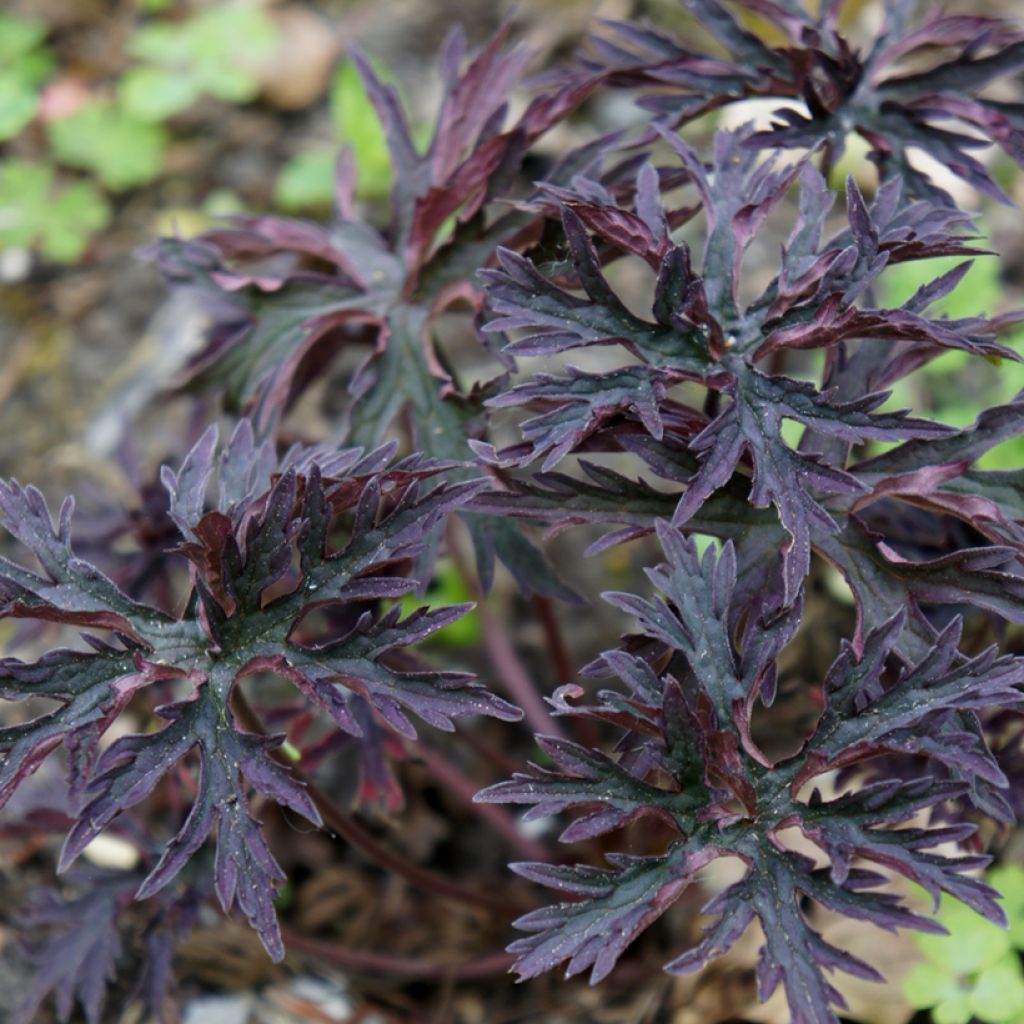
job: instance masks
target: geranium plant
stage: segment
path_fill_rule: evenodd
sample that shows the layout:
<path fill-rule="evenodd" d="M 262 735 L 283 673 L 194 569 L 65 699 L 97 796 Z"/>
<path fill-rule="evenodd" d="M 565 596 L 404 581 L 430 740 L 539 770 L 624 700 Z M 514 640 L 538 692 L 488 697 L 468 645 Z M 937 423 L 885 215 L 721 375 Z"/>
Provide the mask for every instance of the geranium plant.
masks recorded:
<path fill-rule="evenodd" d="M 64 1018 L 77 998 L 92 1023 L 102 1019 L 103 988 L 84 960 L 117 961 L 122 927 L 153 937 L 154 971 L 141 993 L 156 1014 L 167 1012 L 168 950 L 208 898 L 247 917 L 273 958 L 286 952 L 273 901 L 284 875 L 253 806 L 283 805 L 426 889 L 503 914 L 525 900 L 511 966 L 522 980 L 562 964 L 598 983 L 656 919 L 699 892 L 712 862 L 732 862 L 735 880 L 711 896 L 692 941 L 659 958 L 674 975 L 698 970 L 730 949 L 756 920 L 762 935 L 756 975 L 762 1000 L 782 985 L 795 1024 L 830 1022 L 844 1005 L 839 974 L 882 980 L 880 969 L 822 937 L 817 907 L 874 927 L 941 933 L 948 898 L 1002 926 L 999 893 L 978 873 L 991 859 L 983 846 L 1019 805 L 1023 666 L 1004 625 L 1024 622 L 1024 477 L 977 467 L 984 453 L 1024 431 L 1024 399 L 984 409 L 962 430 L 892 405 L 889 390 L 950 350 L 1006 365 L 1020 360 L 1006 336 L 1020 317 L 993 309 L 954 319 L 940 310 L 975 258 L 989 258 L 968 211 L 914 161 L 918 149 L 995 201 L 1007 199 L 976 152 L 992 142 L 1020 161 L 1024 107 L 984 90 L 1024 65 L 1024 25 L 974 15 L 914 14 L 909 0 L 888 0 L 876 39 L 847 39 L 841 1 L 806 10 L 797 0 L 690 0 L 723 52 L 702 52 L 645 25 L 616 24 L 570 65 L 549 75 L 515 120 L 507 112 L 529 58 L 500 35 L 472 58 L 455 31 L 440 56 L 444 95 L 429 142 L 418 147 L 398 94 L 360 53 L 353 56 L 388 143 L 392 163 L 391 214 L 381 223 L 359 203 L 352 158 L 340 157 L 333 221 L 248 216 L 190 242 L 165 239 L 150 251 L 171 281 L 205 303 L 213 326 L 177 389 L 220 397 L 236 425 L 221 446 L 210 427 L 129 518 L 112 511 L 103 538 L 134 537 L 134 557 L 76 548 L 70 498 L 53 519 L 39 491 L 12 481 L 0 487 L 0 520 L 38 565 L 0 564 L 3 617 L 36 622 L 33 640 L 83 628 L 84 644 L 59 637 L 42 657 L 0 661 L 0 698 L 56 704 L 0 728 L 0 798 L 8 799 L 62 750 L 68 786 L 59 868 L 74 882 L 72 897 L 35 896 L 23 920 L 50 932 L 38 980 L 15 1018 L 28 1021 L 50 989 Z M 516 722 L 524 714 L 537 737 L 536 764 L 476 794 L 481 823 L 530 858 L 512 870 L 560 895 L 549 907 L 519 887 L 508 900 L 406 859 L 358 823 L 358 809 L 374 802 L 397 814 L 402 792 L 390 761 L 417 751 L 464 803 L 479 785 L 418 739 L 411 715 L 441 730 L 474 730 L 478 715 Z M 534 604 L 562 685 L 537 690 L 486 604 L 479 629 L 495 679 L 480 680 L 407 651 L 467 611 L 467 604 L 419 606 L 443 553 L 471 593 L 487 595 L 499 557 Z M 596 554 L 618 545 L 639 560 L 660 546 L 643 592 L 604 594 L 630 632 L 573 678 L 552 598 L 581 602 L 579 581 L 557 577 L 530 533 L 539 522 L 556 533 L 586 528 Z M 584 143 L 530 177 L 538 141 L 598 92 L 637 87 L 650 123 Z M 843 600 L 853 605 L 826 669 L 790 670 L 813 605 Z M 127 878 L 72 866 L 105 829 L 126 837 L 142 865 Z M 832 189 L 829 176 L 851 132 L 866 138 L 878 181 Z M 709 129 L 705 114 L 749 98 L 779 100 L 774 126 Z M 898 306 L 880 298 L 888 268 L 958 257 Z M 516 804 L 588 851 L 577 865 L 519 827 L 498 804 Z M 325 381 L 332 436 L 287 443 L 308 432 L 297 400 Z M 317 781 L 340 756 L 355 774 L 345 807 Z M 459 360 L 471 335 L 498 375 L 483 383 Z M 600 349 L 601 370 L 566 364 L 564 352 Z M 477 569 L 461 556 L 454 516 L 469 529 Z M 165 799 L 175 820 L 147 821 L 146 802 Z M 649 290 L 626 285 L 617 265 L 643 269 Z M 162 899 L 161 928 L 131 913 Z M 142 716 L 143 728 L 106 741 L 116 723 Z M 921 909 L 909 883 L 923 887 L 935 907 Z M 781 251 L 765 243 L 788 217 Z"/>

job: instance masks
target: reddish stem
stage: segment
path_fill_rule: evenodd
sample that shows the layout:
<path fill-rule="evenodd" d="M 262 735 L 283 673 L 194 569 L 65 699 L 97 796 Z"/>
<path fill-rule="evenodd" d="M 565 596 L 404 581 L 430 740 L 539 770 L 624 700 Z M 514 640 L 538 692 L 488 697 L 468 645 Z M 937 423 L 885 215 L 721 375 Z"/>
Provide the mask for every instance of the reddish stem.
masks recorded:
<path fill-rule="evenodd" d="M 495 618 L 481 599 L 476 609 L 480 620 L 485 647 L 495 669 L 504 683 L 509 696 L 520 706 L 533 732 L 565 739 L 566 735 L 560 723 L 553 717 L 540 695 L 537 687 L 522 662 L 502 622 Z"/>
<path fill-rule="evenodd" d="M 435 750 L 422 743 L 409 749 L 410 756 L 420 759 L 426 768 L 444 788 L 490 824 L 494 831 L 502 835 L 520 855 L 530 860 L 548 860 L 551 854 L 546 847 L 522 833 L 515 818 L 498 805 L 473 803 L 473 797 L 479 788 L 462 774 L 458 766 L 450 762 Z"/>
<path fill-rule="evenodd" d="M 525 910 L 521 903 L 491 893 L 465 887 L 433 871 L 408 860 L 379 841 L 353 818 L 342 811 L 309 779 L 301 779 L 306 783 L 308 791 L 328 828 L 368 857 L 375 865 L 395 872 L 425 891 L 460 902 L 483 907 L 504 915 L 519 915 Z"/>
<path fill-rule="evenodd" d="M 327 828 L 364 854 L 376 866 L 389 870 L 405 878 L 424 891 L 460 902 L 485 908 L 503 915 L 520 915 L 525 909 L 521 903 L 501 896 L 460 885 L 429 869 L 408 860 L 379 841 L 350 815 L 335 804 L 299 766 L 284 757 L 278 749 L 271 754 L 302 783 L 320 814 Z M 243 726 L 253 732 L 262 735 L 266 733 L 258 716 L 248 703 L 237 686 L 233 694 L 234 711 Z"/>
<path fill-rule="evenodd" d="M 443 981 L 462 981 L 488 977 L 508 971 L 515 959 L 510 953 L 494 953 L 470 960 L 447 963 L 441 963 L 424 958 L 398 956 L 372 951 L 353 949 L 329 940 L 311 938 L 282 927 L 282 936 L 289 949 L 307 954 L 345 969 Z"/>
<path fill-rule="evenodd" d="M 550 599 L 542 595 L 538 594 L 533 596 L 533 603 L 547 640 L 549 650 L 560 684 L 574 682 L 577 675 L 576 669 L 567 647 L 554 604 Z M 585 717 L 571 717 L 571 727 L 577 738 L 587 746 L 596 747 L 600 745 L 600 735 L 593 722 Z"/>
<path fill-rule="evenodd" d="M 472 750 L 477 755 L 496 768 L 498 774 L 503 777 L 507 777 L 522 769 L 522 761 L 515 758 L 505 751 L 484 740 L 472 730 L 462 730 L 452 734 L 452 739 L 457 739 Z"/>
<path fill-rule="evenodd" d="M 470 569 L 455 543 L 450 539 L 448 549 L 458 572 L 468 590 L 477 602 L 476 612 L 480 622 L 485 648 L 494 668 L 504 684 L 507 695 L 521 708 L 533 732 L 567 739 L 561 724 L 552 717 L 533 680 L 523 664 L 502 622 L 491 613 L 475 575 Z"/>
<path fill-rule="evenodd" d="M 563 634 L 552 599 L 540 594 L 534 594 L 532 601 L 545 635 L 559 684 L 573 682 L 576 676 L 576 670 Z"/>

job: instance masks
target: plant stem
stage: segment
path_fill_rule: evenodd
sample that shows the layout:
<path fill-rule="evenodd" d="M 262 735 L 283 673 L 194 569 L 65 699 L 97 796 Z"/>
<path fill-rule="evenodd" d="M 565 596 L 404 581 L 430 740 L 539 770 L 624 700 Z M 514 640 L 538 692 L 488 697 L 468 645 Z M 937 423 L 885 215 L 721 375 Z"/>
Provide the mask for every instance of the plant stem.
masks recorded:
<path fill-rule="evenodd" d="M 559 685 L 574 681 L 576 674 L 575 667 L 567 646 L 552 600 L 542 594 L 535 594 L 531 599 L 546 637 L 549 649 L 558 678 Z"/>
<path fill-rule="evenodd" d="M 421 760 L 426 768 L 443 787 L 487 822 L 495 832 L 500 833 L 520 855 L 530 860 L 550 860 L 550 852 L 546 846 L 524 835 L 520 829 L 515 818 L 501 807 L 493 804 L 478 804 L 473 802 L 473 797 L 478 787 L 463 775 L 458 766 L 449 761 L 433 749 L 422 743 L 408 748 L 410 756 Z"/>
<path fill-rule="evenodd" d="M 521 707 L 532 730 L 536 733 L 565 739 L 566 735 L 562 726 L 550 713 L 539 693 L 535 684 L 519 657 L 503 623 L 496 619 L 481 599 L 477 607 L 485 646 L 494 667 L 504 683 L 509 696 Z"/>
<path fill-rule="evenodd" d="M 408 860 L 382 843 L 326 795 L 321 788 L 294 763 L 275 750 L 271 754 L 303 784 L 328 829 L 344 839 L 377 866 L 394 872 L 423 890 L 441 897 L 480 907 L 505 915 L 519 915 L 526 909 L 521 903 L 501 896 L 460 885 L 429 869 Z M 261 721 L 237 686 L 233 694 L 233 704 L 236 715 L 245 728 L 260 735 L 266 734 Z"/>
<path fill-rule="evenodd" d="M 441 897 L 477 906 L 506 915 L 511 914 L 519 915 L 525 910 L 521 903 L 491 893 L 465 887 L 411 861 L 384 845 L 354 819 L 335 805 L 316 784 L 297 773 L 306 784 L 310 796 L 320 812 L 327 827 L 365 855 L 377 866 L 393 871 L 423 890 Z"/>
<path fill-rule="evenodd" d="M 553 602 L 543 595 L 535 594 L 532 600 L 548 642 L 548 648 L 558 676 L 559 685 L 572 682 L 576 679 L 577 673 L 562 631 Z M 570 721 L 570 726 L 578 740 L 595 749 L 601 742 L 600 735 L 593 722 L 583 717 L 573 717 Z"/>
<path fill-rule="evenodd" d="M 568 738 L 560 723 L 552 717 L 535 684 L 519 657 L 503 623 L 490 612 L 475 575 L 470 569 L 454 541 L 449 534 L 449 553 L 463 582 L 477 603 L 476 612 L 480 622 L 485 647 L 494 668 L 504 684 L 507 695 L 521 708 L 533 732 L 564 739 Z"/>
<path fill-rule="evenodd" d="M 452 739 L 457 739 L 475 754 L 483 759 L 496 769 L 496 773 L 505 778 L 522 769 L 522 763 L 517 761 L 507 751 L 484 740 L 472 730 L 462 730 L 452 734 Z"/>
<path fill-rule="evenodd" d="M 373 951 L 354 949 L 329 940 L 311 938 L 282 927 L 282 936 L 289 949 L 307 954 L 345 969 L 417 978 L 455 981 L 482 978 L 507 972 L 514 960 L 514 956 L 503 952 L 490 954 L 474 959 L 460 962 L 442 963 L 422 958 L 397 956 Z"/>

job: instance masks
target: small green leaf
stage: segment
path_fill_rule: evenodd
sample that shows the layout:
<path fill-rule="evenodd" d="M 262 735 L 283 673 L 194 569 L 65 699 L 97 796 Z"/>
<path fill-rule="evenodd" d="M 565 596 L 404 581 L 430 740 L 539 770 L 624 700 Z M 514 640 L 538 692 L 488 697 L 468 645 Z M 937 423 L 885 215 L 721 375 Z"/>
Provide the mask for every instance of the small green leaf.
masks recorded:
<path fill-rule="evenodd" d="M 197 90 L 229 103 L 240 104 L 248 102 L 255 98 L 259 90 L 259 81 L 243 69 L 211 60 L 192 69 Z"/>
<path fill-rule="evenodd" d="M 46 166 L 19 160 L 11 160 L 0 164 L 0 247 L 28 247 L 36 237 L 40 211 L 45 208 L 47 195 L 52 181 L 52 169 Z"/>
<path fill-rule="evenodd" d="M 336 159 L 335 151 L 318 150 L 298 155 L 287 162 L 282 168 L 275 184 L 274 195 L 275 202 L 283 209 L 293 212 L 320 210 L 330 207 L 334 197 L 334 171 Z"/>
<path fill-rule="evenodd" d="M 155 23 L 140 30 L 130 44 L 130 52 L 136 58 L 156 66 L 145 70 L 153 73 L 159 68 L 176 76 L 181 91 L 190 90 L 192 99 L 204 93 L 232 103 L 246 102 L 254 98 L 259 89 L 259 81 L 251 69 L 271 55 L 278 44 L 279 34 L 275 25 L 263 11 L 250 7 L 221 7 L 213 6 L 180 23 Z"/>
<path fill-rule="evenodd" d="M 34 118 L 38 107 L 38 96 L 35 90 L 27 86 L 16 77 L 3 73 L 0 77 L 0 140 L 11 139 L 20 133 Z"/>
<path fill-rule="evenodd" d="M 59 262 L 73 262 L 80 257 L 91 237 L 109 223 L 110 209 L 105 199 L 90 182 L 80 181 L 68 186 L 56 198 L 51 207 L 41 244 L 43 254 Z"/>
<path fill-rule="evenodd" d="M 1013 864 L 998 867 L 987 873 L 986 880 L 1002 894 L 1004 907 L 1009 923 L 1009 933 L 1011 941 L 1018 950 L 1024 949 L 1024 867 Z"/>
<path fill-rule="evenodd" d="M 961 987 L 957 978 L 947 970 L 929 962 L 923 962 L 916 965 L 905 978 L 902 987 L 902 994 L 912 1008 L 919 1009 L 928 1009 L 948 1000 L 959 998 Z"/>
<path fill-rule="evenodd" d="M 17 58 L 35 49 L 47 35 L 48 27 L 45 21 L 41 19 L 21 17 L 13 14 L 0 12 L 0 64 L 6 68 Z"/>
<path fill-rule="evenodd" d="M 52 75 L 56 67 L 56 60 L 53 54 L 45 47 L 41 47 L 23 54 L 11 61 L 6 68 L 7 72 L 21 82 L 25 87 L 38 88 Z"/>
<path fill-rule="evenodd" d="M 1006 958 L 982 972 L 976 981 L 970 996 L 970 1006 L 973 1014 L 983 1021 L 998 1024 L 1011 1021 L 1024 1011 L 1024 980 L 1019 959 L 1015 953 L 1010 953 Z"/>
<path fill-rule="evenodd" d="M 972 1017 L 969 994 L 962 993 L 952 999 L 945 1001 L 934 1008 L 932 1015 L 934 1024 L 968 1024 Z"/>
<path fill-rule="evenodd" d="M 105 199 L 90 182 L 77 182 L 55 193 L 53 168 L 45 164 L 12 160 L 0 165 L 0 246 L 16 246 L 25 247 L 37 244 L 46 257 L 59 262 L 72 262 L 80 257 L 93 234 L 104 227 L 109 220 L 110 211 Z"/>
<path fill-rule="evenodd" d="M 150 66 L 138 66 L 127 70 L 121 79 L 118 88 L 118 96 L 123 109 L 129 114 L 144 121 L 161 121 L 188 108 L 198 97 L 199 92 L 193 80 L 172 70 Z"/>
<path fill-rule="evenodd" d="M 249 60 L 269 57 L 278 45 L 279 31 L 266 13 L 255 6 L 213 6 L 204 9 L 187 23 L 185 29 L 191 56 L 196 59 L 227 59 L 240 66 Z"/>
<path fill-rule="evenodd" d="M 135 58 L 169 67 L 180 66 L 188 62 L 189 52 L 188 39 L 181 27 L 172 23 L 158 22 L 143 27 L 135 33 L 128 45 L 129 53 Z"/>
<path fill-rule="evenodd" d="M 147 183 L 160 174 L 167 137 L 159 126 L 139 119 L 107 103 L 95 101 L 86 104 L 70 116 L 51 122 L 47 128 L 56 158 L 67 165 L 93 171 L 104 185 L 116 191 Z"/>
<path fill-rule="evenodd" d="M 938 919 L 949 931 L 949 936 L 927 934 L 915 936 L 915 940 L 929 960 L 955 974 L 974 974 L 1001 960 L 1011 948 L 1010 936 L 1005 930 L 984 918 L 972 909 L 944 894 Z"/>

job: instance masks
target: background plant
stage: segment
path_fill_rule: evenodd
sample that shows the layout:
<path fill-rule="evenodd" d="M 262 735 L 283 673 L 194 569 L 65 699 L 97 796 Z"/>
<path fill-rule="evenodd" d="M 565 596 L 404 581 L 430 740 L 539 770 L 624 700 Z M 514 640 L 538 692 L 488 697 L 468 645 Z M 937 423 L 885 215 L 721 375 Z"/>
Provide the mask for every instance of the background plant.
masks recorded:
<path fill-rule="evenodd" d="M 973 1017 L 986 1022 L 1019 1021 L 1024 1013 L 1024 978 L 1018 953 L 1024 943 L 1021 926 L 1024 901 L 1024 874 L 1018 865 L 1010 865 L 988 871 L 987 878 L 1002 894 L 1009 923 L 1008 930 L 1000 929 L 962 904 L 944 900 L 937 918 L 949 932 L 944 936 L 921 936 L 918 941 L 925 958 L 903 982 L 903 991 L 913 1006 L 930 1010 L 935 1024 L 965 1024 Z"/>
<path fill-rule="evenodd" d="M 12 181 L 27 158 L 42 176 L 54 177 L 59 169 L 80 173 L 68 187 L 75 199 L 64 200 L 70 226 L 58 242 L 51 241 L 54 230 L 26 187 L 4 192 L 3 247 L 33 247 L 48 261 L 72 263 L 83 257 L 89 244 L 109 222 L 109 215 L 74 216 L 86 203 L 78 198 L 89 188 L 91 210 L 107 207 L 103 195 L 122 195 L 154 183 L 169 174 L 168 157 L 174 143 L 189 139 L 192 129 L 184 119 L 205 99 L 232 106 L 250 104 L 264 91 L 268 63 L 285 38 L 277 23 L 259 4 L 141 6 L 118 54 L 118 67 L 102 76 L 81 72 L 91 57 L 87 46 L 84 60 L 67 58 L 76 45 L 63 33 L 55 40 L 50 25 L 41 17 L 5 12 L 0 29 L 3 34 L 0 137 L 14 151 L 9 158 Z"/>
<path fill-rule="evenodd" d="M 35 116 L 38 105 L 38 89 L 53 72 L 54 58 L 43 43 L 47 30 L 44 21 L 4 14 L 0 22 L 0 34 L 3 40 L 0 52 L 4 70 L 0 79 L 0 108 L 3 112 L 0 122 L 0 140 L 8 139 L 18 134 Z"/>

